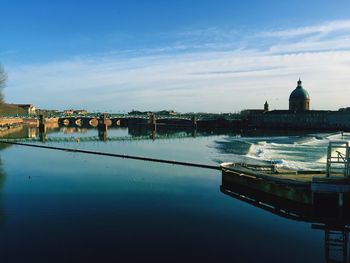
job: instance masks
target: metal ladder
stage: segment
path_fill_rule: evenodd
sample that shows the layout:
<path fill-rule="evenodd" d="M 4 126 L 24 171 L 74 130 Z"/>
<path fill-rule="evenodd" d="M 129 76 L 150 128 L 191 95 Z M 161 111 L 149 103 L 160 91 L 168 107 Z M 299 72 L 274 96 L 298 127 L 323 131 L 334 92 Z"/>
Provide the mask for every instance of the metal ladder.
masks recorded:
<path fill-rule="evenodd" d="M 338 173 L 343 173 L 345 177 L 350 177 L 350 170 L 349 163 L 350 157 L 349 142 L 341 141 L 335 141 L 329 143 L 327 154 L 327 158 L 326 175 L 327 177 L 331 176 L 333 172 Z M 339 150 L 343 150 L 345 152 L 340 152 Z"/>

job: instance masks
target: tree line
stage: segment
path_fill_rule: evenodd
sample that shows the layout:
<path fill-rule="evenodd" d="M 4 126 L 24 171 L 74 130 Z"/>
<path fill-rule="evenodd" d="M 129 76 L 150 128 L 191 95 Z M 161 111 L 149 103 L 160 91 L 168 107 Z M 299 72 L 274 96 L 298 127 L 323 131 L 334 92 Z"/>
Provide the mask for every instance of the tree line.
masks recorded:
<path fill-rule="evenodd" d="M 3 89 L 5 88 L 6 84 L 7 75 L 4 69 L 0 63 L 0 103 L 2 104 L 4 102 Z"/>
<path fill-rule="evenodd" d="M 5 102 L 4 95 L 3 91 L 6 86 L 7 76 L 6 72 L 2 65 L 0 63 L 0 117 L 4 115 L 24 114 L 25 113 L 24 110 L 17 106 L 16 105 L 8 104 Z"/>

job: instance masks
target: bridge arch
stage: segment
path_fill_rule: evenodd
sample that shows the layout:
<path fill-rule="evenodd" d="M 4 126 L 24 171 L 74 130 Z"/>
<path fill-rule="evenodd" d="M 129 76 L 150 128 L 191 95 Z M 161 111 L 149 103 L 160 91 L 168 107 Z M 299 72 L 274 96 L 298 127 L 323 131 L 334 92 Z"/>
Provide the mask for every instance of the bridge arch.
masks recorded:
<path fill-rule="evenodd" d="M 80 127 L 81 127 L 83 123 L 82 124 L 82 119 L 79 118 L 75 120 L 75 124 Z"/>
<path fill-rule="evenodd" d="M 64 124 L 62 125 L 68 126 L 70 124 L 70 120 L 68 119 L 64 119 L 62 123 Z"/>
<path fill-rule="evenodd" d="M 89 125 L 91 125 L 93 127 L 97 127 L 98 125 L 98 120 L 95 118 L 93 118 L 89 120 Z"/>

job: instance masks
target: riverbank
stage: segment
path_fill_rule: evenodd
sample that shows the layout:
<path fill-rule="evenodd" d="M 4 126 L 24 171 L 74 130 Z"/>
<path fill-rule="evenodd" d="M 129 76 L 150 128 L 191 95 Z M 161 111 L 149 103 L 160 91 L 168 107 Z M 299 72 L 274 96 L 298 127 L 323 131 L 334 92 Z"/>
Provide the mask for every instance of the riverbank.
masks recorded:
<path fill-rule="evenodd" d="M 14 127 L 24 123 L 22 118 L 10 118 L 2 117 L 4 118 L 0 118 L 0 128 L 1 132 L 2 130 L 11 129 L 9 128 Z"/>

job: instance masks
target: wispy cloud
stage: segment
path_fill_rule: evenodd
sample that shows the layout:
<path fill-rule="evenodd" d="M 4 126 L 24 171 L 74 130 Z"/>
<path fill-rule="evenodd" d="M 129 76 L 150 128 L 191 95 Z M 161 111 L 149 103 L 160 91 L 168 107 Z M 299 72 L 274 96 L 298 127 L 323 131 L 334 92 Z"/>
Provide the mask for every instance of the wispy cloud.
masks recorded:
<path fill-rule="evenodd" d="M 264 72 L 279 69 L 281 69 L 281 67 L 259 67 L 255 68 L 246 69 L 238 70 L 225 70 L 217 71 L 219 70 L 214 71 L 200 72 L 190 73 L 193 75 L 213 75 L 232 74 L 248 73 L 257 72 Z"/>
<path fill-rule="evenodd" d="M 282 30 L 270 31 L 261 33 L 260 36 L 271 37 L 296 37 L 315 34 L 321 34 L 323 35 L 332 33 L 338 31 L 343 31 L 341 30 L 349 31 L 350 29 L 350 20 L 342 20 L 338 21 L 333 21 L 320 24 L 312 26 L 307 26 L 290 29 Z"/>
<path fill-rule="evenodd" d="M 348 98 L 350 94 L 350 20 L 348 21 L 336 21 L 300 28 L 263 32 L 259 34 L 245 35 L 242 39 L 235 40 L 239 34 L 230 38 L 226 32 L 215 28 L 204 30 L 188 30 L 179 34 L 173 44 L 140 50 L 131 50 L 126 53 L 114 52 L 78 57 L 69 60 L 38 64 L 9 67 L 9 84 L 6 93 L 7 99 L 13 102 L 35 103 L 39 107 L 56 108 L 61 109 L 71 107 L 86 107 L 90 110 L 108 110 L 155 109 L 171 109 L 183 111 L 210 111 L 219 112 L 239 110 L 243 108 L 259 108 L 268 99 L 272 108 L 286 108 L 288 104 L 288 97 L 300 75 L 311 96 L 311 107 L 321 109 L 349 106 Z"/>
<path fill-rule="evenodd" d="M 280 30 L 265 32 L 258 34 L 258 37 L 267 39 L 271 38 L 270 43 L 269 51 L 275 53 L 280 53 L 287 52 L 292 53 L 321 51 L 342 50 L 346 50 L 350 49 L 350 20 L 343 20 L 339 21 L 333 21 L 317 25 L 301 27 L 293 29 Z"/>

